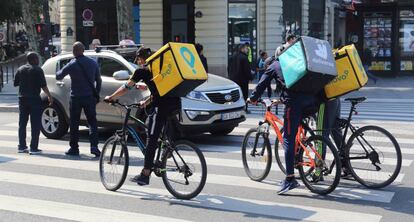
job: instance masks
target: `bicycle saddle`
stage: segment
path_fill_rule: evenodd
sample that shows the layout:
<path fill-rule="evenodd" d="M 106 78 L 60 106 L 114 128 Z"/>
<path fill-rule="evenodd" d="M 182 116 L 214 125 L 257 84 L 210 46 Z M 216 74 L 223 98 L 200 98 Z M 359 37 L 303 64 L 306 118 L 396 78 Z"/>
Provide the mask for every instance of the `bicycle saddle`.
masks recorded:
<path fill-rule="evenodd" d="M 366 97 L 359 97 L 355 98 L 346 98 L 345 101 L 349 101 L 353 103 L 360 103 L 366 100 Z"/>

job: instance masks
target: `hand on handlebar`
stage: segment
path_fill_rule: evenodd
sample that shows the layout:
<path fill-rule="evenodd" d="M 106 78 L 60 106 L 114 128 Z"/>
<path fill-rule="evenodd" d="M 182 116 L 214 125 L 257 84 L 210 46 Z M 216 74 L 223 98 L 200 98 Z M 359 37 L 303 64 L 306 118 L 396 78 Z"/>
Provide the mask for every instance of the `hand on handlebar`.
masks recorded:
<path fill-rule="evenodd" d="M 254 105 L 257 105 L 258 101 L 252 101 L 249 97 L 246 101 L 247 104 L 250 103 Z"/>

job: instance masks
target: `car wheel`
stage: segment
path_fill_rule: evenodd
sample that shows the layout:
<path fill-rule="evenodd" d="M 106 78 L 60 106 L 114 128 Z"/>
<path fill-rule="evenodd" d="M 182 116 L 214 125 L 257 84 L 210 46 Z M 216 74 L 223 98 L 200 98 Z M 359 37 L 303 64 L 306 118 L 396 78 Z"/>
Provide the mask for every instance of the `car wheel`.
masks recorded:
<path fill-rule="evenodd" d="M 230 127 L 232 128 L 227 128 L 215 130 L 210 131 L 211 134 L 215 136 L 225 136 L 229 134 L 233 131 L 235 127 Z"/>
<path fill-rule="evenodd" d="M 64 136 L 68 131 L 68 125 L 64 116 L 64 114 L 59 107 L 55 104 L 51 105 L 53 106 L 44 106 L 42 110 L 41 123 L 41 130 L 44 136 L 51 139 L 58 139 Z"/>

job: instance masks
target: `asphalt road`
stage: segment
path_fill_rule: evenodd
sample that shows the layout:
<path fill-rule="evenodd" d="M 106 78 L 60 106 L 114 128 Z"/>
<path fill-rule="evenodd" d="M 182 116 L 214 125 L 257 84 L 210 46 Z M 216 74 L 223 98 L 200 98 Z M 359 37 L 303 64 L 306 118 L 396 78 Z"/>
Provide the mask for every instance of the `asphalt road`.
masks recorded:
<path fill-rule="evenodd" d="M 304 185 L 284 196 L 277 196 L 278 183 L 284 178 L 274 162 L 268 179 L 260 183 L 249 180 L 242 167 L 240 148 L 244 133 L 261 119 L 262 109 L 253 107 L 248 120 L 226 137 L 214 137 L 208 134 L 191 138 L 203 151 L 207 161 L 208 169 L 207 184 L 201 194 L 191 201 L 183 201 L 175 199 L 167 192 L 160 178 L 152 177 L 150 186 L 140 187 L 128 181 L 118 192 L 109 192 L 102 186 L 98 172 L 98 161 L 88 154 L 87 129 L 82 129 L 81 158 L 67 158 L 63 153 L 68 147 L 68 135 L 60 140 L 50 140 L 41 136 L 40 147 L 45 152 L 39 156 L 32 156 L 25 154 L 16 154 L 18 113 L 0 112 L 0 221 L 160 221 L 290 221 L 294 220 L 315 221 L 411 221 L 414 213 L 414 174 L 411 163 L 414 159 L 414 102 L 397 103 L 393 101 L 373 100 L 360 106 L 360 115 L 354 119 L 358 125 L 380 125 L 394 134 L 401 146 L 403 155 L 403 165 L 400 175 L 395 183 L 381 190 L 368 190 L 352 180 L 341 180 L 339 187 L 329 196 L 319 196 L 308 191 Z M 133 152 L 133 160 L 140 167 L 131 167 L 128 178 L 139 172 L 143 162 L 142 155 Z M 111 132 L 100 130 L 100 142 L 111 136 Z M 343 105 L 343 113 L 346 113 L 347 105 Z"/>

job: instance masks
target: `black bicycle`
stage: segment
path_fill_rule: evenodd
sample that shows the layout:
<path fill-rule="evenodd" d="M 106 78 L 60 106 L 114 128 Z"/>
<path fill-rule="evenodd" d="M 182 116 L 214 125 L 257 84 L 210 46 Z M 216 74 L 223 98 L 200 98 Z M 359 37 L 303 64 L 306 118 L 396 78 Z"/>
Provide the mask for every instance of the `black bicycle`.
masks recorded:
<path fill-rule="evenodd" d="M 156 154 L 153 171 L 156 176 L 161 177 L 166 188 L 173 196 L 179 199 L 191 199 L 197 196 L 202 190 L 206 182 L 207 176 L 207 168 L 205 159 L 201 151 L 192 143 L 186 140 L 172 141 L 168 133 L 170 123 L 166 125 L 162 131 L 159 141 L 159 145 Z M 106 189 L 112 191 L 118 190 L 123 184 L 128 174 L 129 160 L 128 144 L 127 141 L 129 136 L 131 136 L 140 150 L 145 156 L 145 145 L 133 126 L 129 125 L 129 121 L 133 122 L 143 129 L 147 129 L 145 123 L 130 114 L 133 108 L 141 108 L 139 104 L 124 105 L 116 101 L 110 103 L 124 108 L 126 111 L 124 122 L 121 130 L 117 130 L 104 144 L 100 158 L 100 175 L 101 181 Z"/>
<path fill-rule="evenodd" d="M 356 108 L 357 104 L 364 102 L 367 99 L 364 97 L 360 97 L 358 98 L 348 98 L 344 100 L 351 103 L 350 111 L 347 119 L 337 119 L 339 126 L 343 131 L 341 143 L 339 149 L 340 155 L 345 172 L 350 174 L 361 184 L 369 188 L 382 188 L 392 183 L 397 177 L 400 171 L 402 162 L 402 156 L 399 144 L 392 134 L 386 130 L 378 126 L 369 125 L 358 128 L 351 124 L 353 114 L 357 114 Z M 351 134 L 345 143 L 349 130 Z"/>

